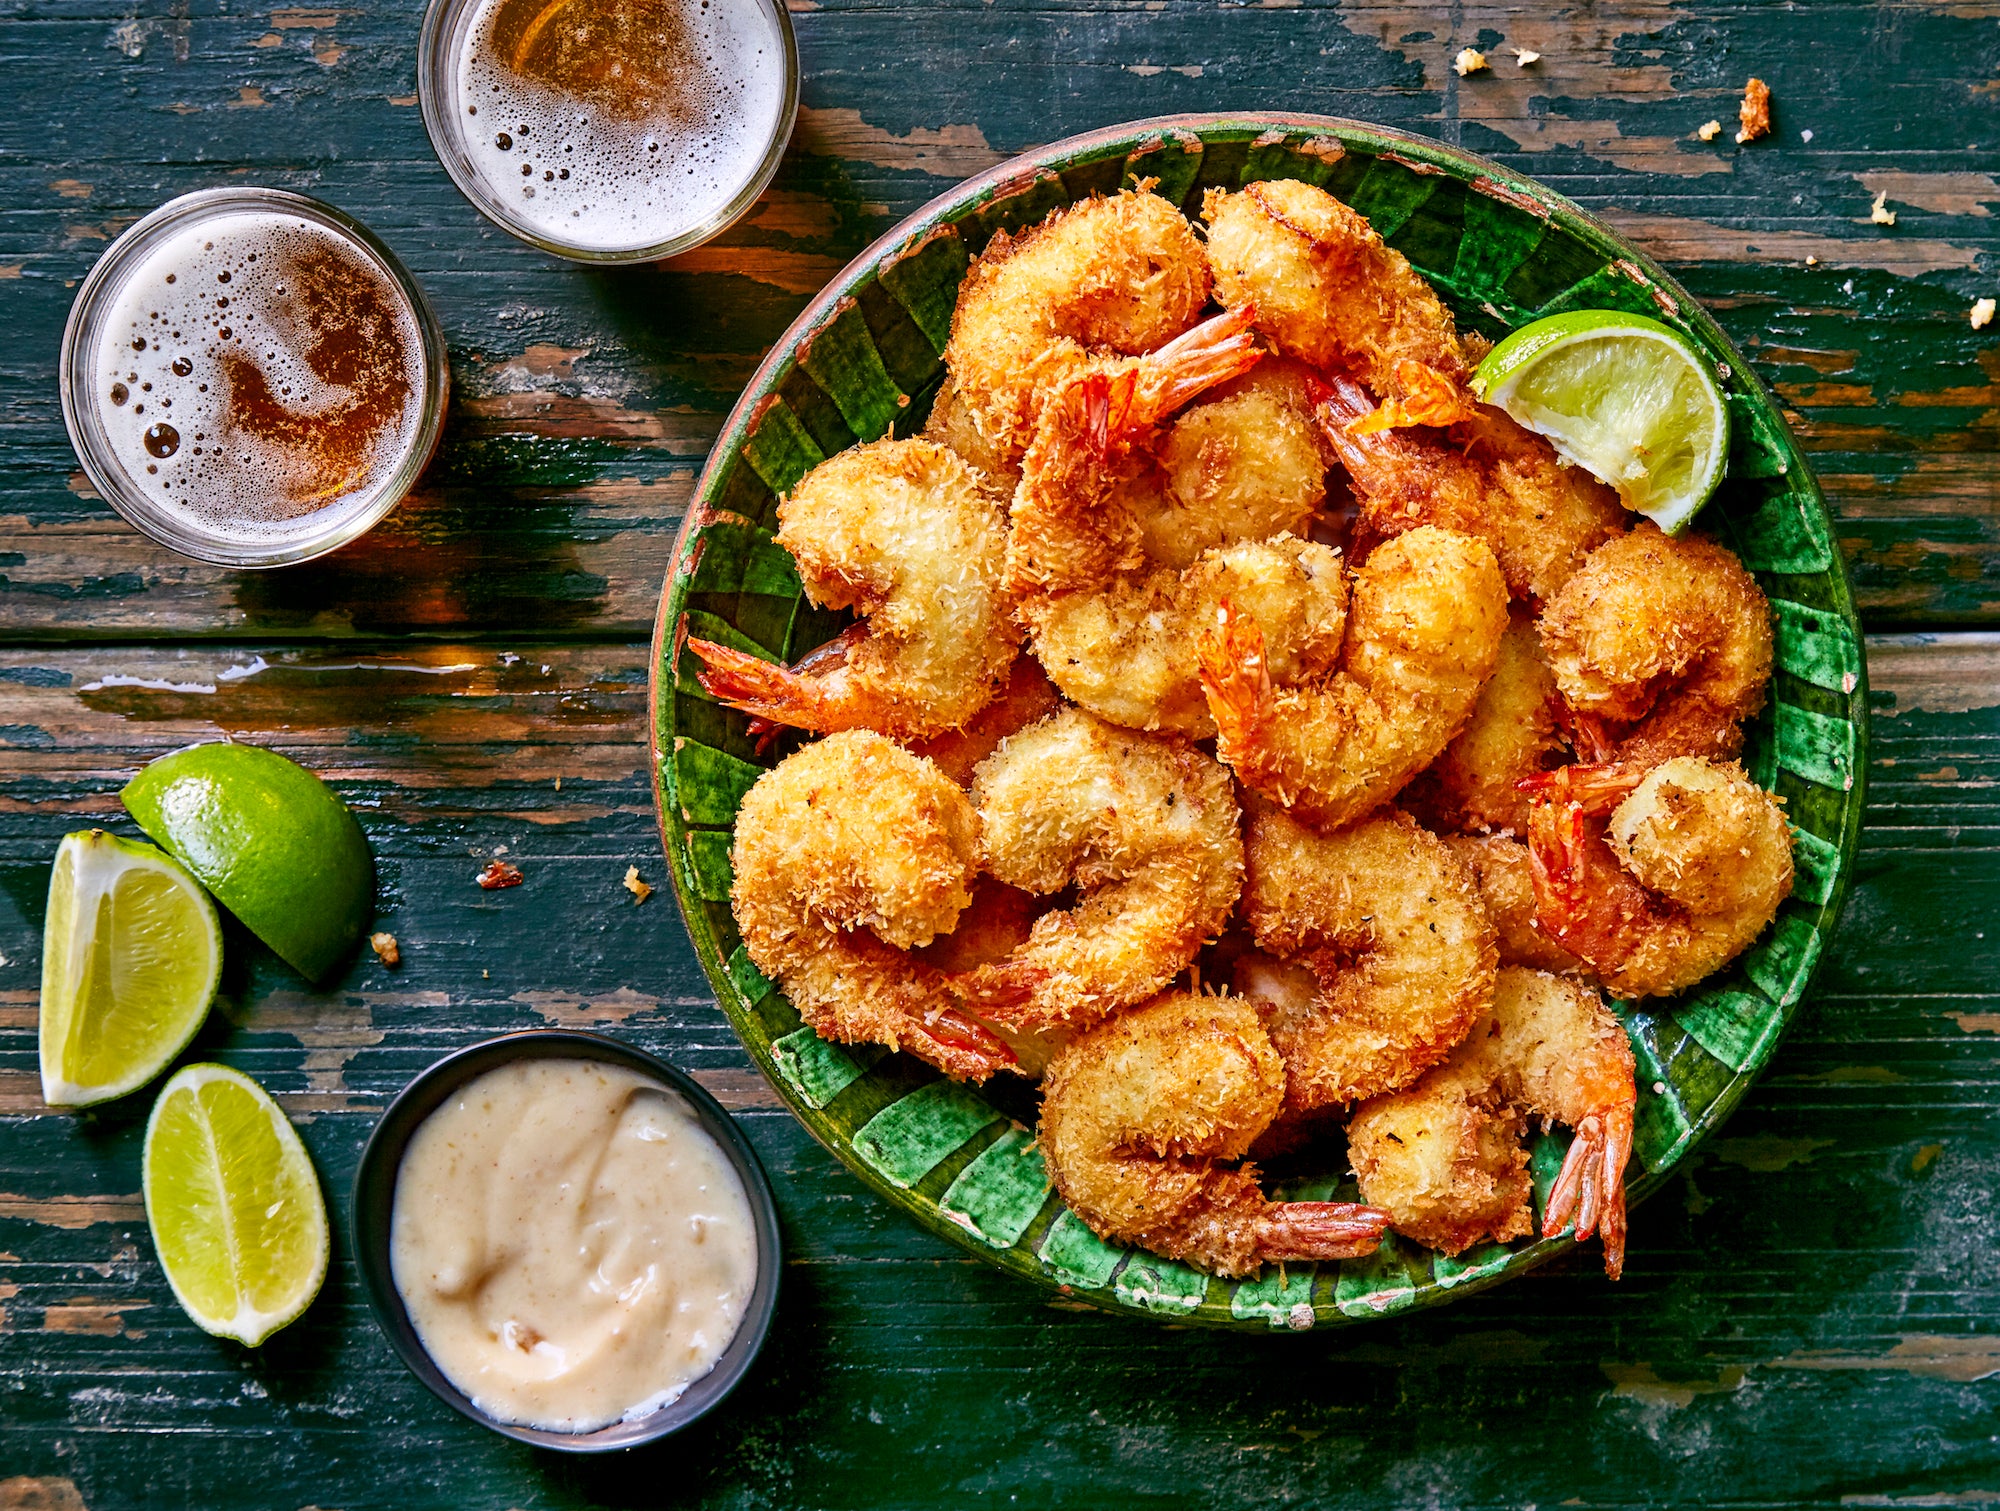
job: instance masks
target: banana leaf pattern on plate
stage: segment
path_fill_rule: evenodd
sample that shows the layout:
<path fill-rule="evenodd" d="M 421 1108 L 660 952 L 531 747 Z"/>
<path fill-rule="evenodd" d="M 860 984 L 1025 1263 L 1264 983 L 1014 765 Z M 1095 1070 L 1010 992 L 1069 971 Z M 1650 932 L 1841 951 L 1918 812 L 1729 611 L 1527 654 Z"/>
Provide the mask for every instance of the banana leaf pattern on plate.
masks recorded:
<path fill-rule="evenodd" d="M 776 755 L 760 755 L 743 716 L 705 697 L 683 643 L 690 633 L 787 663 L 836 633 L 842 622 L 806 602 L 790 557 L 772 542 L 777 500 L 820 460 L 852 444 L 919 429 L 939 383 L 956 291 L 970 261 L 996 232 L 1021 230 L 1062 204 L 1146 181 L 1194 217 L 1206 189 L 1280 177 L 1312 181 L 1357 208 L 1438 287 L 1464 327 L 1495 337 L 1541 316 L 1577 308 L 1625 308 L 1668 321 L 1707 351 L 1726 390 L 1734 428 L 1728 475 L 1701 522 L 1734 547 L 1773 601 L 1777 666 L 1770 705 L 1749 728 L 1744 760 L 1755 779 L 1784 798 L 1796 835 L 1797 886 L 1771 928 L 1736 964 L 1680 999 L 1621 1009 L 1640 1069 L 1633 1200 L 1655 1188 L 1743 1097 L 1808 990 L 1842 904 L 1858 839 L 1866 747 L 1866 675 L 1858 623 L 1825 503 L 1773 400 L 1706 313 L 1650 261 L 1567 201 L 1497 165 L 1437 144 L 1327 117 L 1199 115 L 1136 123 L 1057 143 L 972 180 L 919 212 L 862 255 L 799 317 L 753 380 L 718 440 L 684 527 L 662 600 L 653 663 L 654 778 L 670 873 L 694 943 L 722 1007 L 752 1056 L 798 1117 L 869 1186 L 937 1234 L 1053 1292 L 1183 1323 L 1284 1330 L 1364 1321 L 1489 1287 L 1571 1247 L 1568 1238 L 1480 1246 L 1451 1260 L 1395 1238 L 1365 1261 L 1267 1268 L 1260 1279 L 1232 1282 L 1098 1240 L 1053 1194 L 1033 1140 L 1034 1090 L 1003 1077 L 978 1090 L 954 1084 L 906 1056 L 821 1041 L 747 958 L 729 910 L 731 825 L 742 796 Z M 1294 1199 L 1354 1197 L 1343 1162 L 1285 1188 Z M 1532 1154 L 1539 1200 L 1566 1148 L 1561 1134 L 1541 1136 Z M 1575 1283 L 1601 1284 L 1590 1264 Z"/>

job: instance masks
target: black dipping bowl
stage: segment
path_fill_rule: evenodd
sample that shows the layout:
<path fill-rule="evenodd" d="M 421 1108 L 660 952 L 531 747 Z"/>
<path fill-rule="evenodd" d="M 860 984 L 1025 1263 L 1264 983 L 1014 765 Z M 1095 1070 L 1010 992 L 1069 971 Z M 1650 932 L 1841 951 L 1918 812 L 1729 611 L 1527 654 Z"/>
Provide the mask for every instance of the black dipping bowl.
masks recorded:
<path fill-rule="evenodd" d="M 764 1341 L 775 1308 L 781 1264 L 781 1248 L 774 1201 L 762 1168 L 748 1141 L 720 1105 L 688 1075 L 661 1060 L 605 1036 L 574 1031 L 540 1030 L 516 1033 L 478 1044 L 438 1061 L 419 1074 L 388 1107 L 362 1154 L 351 1197 L 352 1240 L 359 1271 L 377 1319 L 406 1366 L 441 1399 L 482 1426 L 521 1442 L 568 1452 L 600 1452 L 625 1449 L 666 1437 L 702 1417 L 724 1399 L 749 1370 Z M 691 1384 L 678 1399 L 638 1420 L 614 1423 L 591 1432 L 570 1433 L 499 1422 L 486 1415 L 444 1375 L 424 1349 L 393 1282 L 390 1250 L 391 1216 L 397 1175 L 407 1143 L 418 1126 L 460 1087 L 488 1071 L 522 1058 L 594 1060 L 627 1067 L 677 1092 L 725 1152 L 742 1183 L 753 1211 L 757 1245 L 757 1281 L 739 1328 L 710 1373 Z"/>

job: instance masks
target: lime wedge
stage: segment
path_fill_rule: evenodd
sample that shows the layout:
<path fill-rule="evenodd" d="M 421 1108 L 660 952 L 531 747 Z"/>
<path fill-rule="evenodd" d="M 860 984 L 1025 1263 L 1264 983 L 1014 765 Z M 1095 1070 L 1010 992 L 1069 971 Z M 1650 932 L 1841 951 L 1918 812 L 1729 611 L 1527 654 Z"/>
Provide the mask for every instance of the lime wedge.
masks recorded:
<path fill-rule="evenodd" d="M 276 753 L 255 746 L 225 742 L 194 746 L 161 758 L 143 769 L 121 793 L 123 803 L 145 832 L 179 860 L 260 939 L 308 979 L 318 981 L 346 958 L 372 914 L 372 864 L 366 840 L 351 812 L 317 776 Z"/>
<path fill-rule="evenodd" d="M 93 829 L 68 835 L 60 842 L 51 876 L 44 933 L 39 1038 L 43 1098 L 52 1106 L 86 1106 L 129 1093 L 151 1080 L 183 1049 L 202 1024 L 218 986 L 223 946 L 217 915 L 208 896 L 180 864 L 151 846 Z"/>
<path fill-rule="evenodd" d="M 329 1259 L 329 1231 L 320 1185 L 303 1143 L 287 1118 L 257 1083 L 227 1066 L 203 1062 L 182 1068 L 165 1084 L 148 1121 L 143 1156 L 143 1196 L 155 1250 L 179 1303 L 203 1330 L 255 1346 L 302 1314 L 322 1286 Z"/>
<path fill-rule="evenodd" d="M 1674 534 L 1687 525 L 1721 481 L 1728 453 L 1729 419 L 1723 394 L 1701 351 L 1689 339 L 1654 319 L 1616 311 L 1574 311 L 1536 321 L 1507 337 L 1482 360 L 1471 382 L 1475 393 L 1526 427 L 1547 437 L 1560 455 L 1618 490 L 1625 505 Z"/>

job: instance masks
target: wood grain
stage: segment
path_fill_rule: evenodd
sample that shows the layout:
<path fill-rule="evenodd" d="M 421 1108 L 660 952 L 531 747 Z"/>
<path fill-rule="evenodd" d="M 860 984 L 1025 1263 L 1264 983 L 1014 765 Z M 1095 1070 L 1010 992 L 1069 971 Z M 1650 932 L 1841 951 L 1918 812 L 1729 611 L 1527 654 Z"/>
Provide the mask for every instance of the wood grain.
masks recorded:
<path fill-rule="evenodd" d="M 0 1511 L 138 1507 L 1014 1506 L 1983 1506 L 1999 1494 L 2000 1262 L 1994 1254 L 2000 887 L 2000 327 L 1969 328 L 1972 298 L 2000 292 L 2000 7 L 1987 0 L 1818 0 L 1808 9 L 1730 0 L 1214 6 L 1203 0 L 793 0 L 805 71 L 801 127 L 772 192 L 723 241 L 672 264 L 600 274 L 558 265 L 484 225 L 451 188 L 425 143 L 414 94 L 417 0 L 268 9 L 193 0 L 0 0 L 0 313 L 0 1185 Z M 1636 1218 L 1621 1286 L 1572 1261 L 1446 1311 L 1332 1338 L 1210 1336 L 1058 1309 L 931 1240 L 870 1197 L 775 1104 L 716 1010 L 665 896 L 634 904 L 624 870 L 664 881 L 644 767 L 645 644 L 672 538 L 713 435 L 754 365 L 809 296 L 876 234 L 966 173 L 1066 133 L 1171 110 L 1324 110 L 1424 132 L 1494 156 L 1597 211 L 1676 269 L 1782 396 L 1827 488 L 1867 618 L 1877 713 L 1868 832 L 1840 945 L 1775 1063 L 1719 1141 Z M 580 1464 L 517 1450 L 449 1414 L 392 1360 L 345 1263 L 344 1191 L 376 1108 L 435 1056 L 498 1031 L 547 1022 L 603 1025 L 688 1067 L 741 1115 L 780 1191 L 789 1257 L 775 1340 L 743 1391 L 710 1421 L 655 1454 Z M 330 1195 L 338 1247 L 326 1292 L 302 1321 L 253 1353 L 199 1334 L 177 1308 L 153 1260 L 136 1194 L 144 1098 L 80 1116 L 41 1107 L 33 1053 L 42 898 L 56 838 L 91 823 L 131 832 L 115 792 L 147 758 L 223 734 L 269 743 L 327 773 L 368 829 L 399 972 L 366 955 L 317 993 L 232 925 L 224 997 L 193 1050 L 250 1070 L 299 1118 Z M 385 527 L 322 564 L 267 577 L 181 563 L 127 529 L 80 481 L 56 408 L 55 353 L 74 286 L 119 229 L 174 193 L 244 179 L 304 189 L 360 215 L 412 265 L 446 325 L 458 397 L 438 464 Z M 1775 133 L 1748 147 L 1694 137 L 1755 72 L 1773 86 Z M 471 876 L 503 848 L 527 883 L 485 894 Z M 1491 69 L 1460 79 L 1449 61 L 1465 45 L 1487 50 Z M 1898 224 L 1868 222 L 1884 192 Z"/>

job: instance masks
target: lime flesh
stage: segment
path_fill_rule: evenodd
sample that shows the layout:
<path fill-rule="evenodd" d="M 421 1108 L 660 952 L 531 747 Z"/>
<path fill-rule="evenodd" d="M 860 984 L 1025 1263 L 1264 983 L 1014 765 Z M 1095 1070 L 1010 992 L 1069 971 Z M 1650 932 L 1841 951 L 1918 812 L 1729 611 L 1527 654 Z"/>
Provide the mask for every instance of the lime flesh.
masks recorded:
<path fill-rule="evenodd" d="M 373 869 L 366 839 L 351 812 L 317 776 L 276 753 L 254 746 L 225 742 L 194 746 L 147 765 L 121 793 L 123 803 L 145 832 L 179 860 L 260 939 L 309 980 L 320 981 L 349 955 L 372 913 Z"/>
<path fill-rule="evenodd" d="M 144 1202 L 156 1252 L 179 1303 L 203 1330 L 255 1346 L 300 1315 L 320 1290 L 329 1260 L 328 1224 L 318 1178 L 296 1130 L 257 1082 L 226 1066 L 204 1063 L 183 1067 L 164 1086 L 147 1125 L 143 1162 Z"/>
<path fill-rule="evenodd" d="M 205 1018 L 219 983 L 223 944 L 215 908 L 197 881 L 171 857 L 150 846 L 94 829 L 63 838 L 52 869 L 44 934 L 39 1040 L 42 1095 L 49 1105 L 85 1106 L 123 1095 L 149 1082 L 186 1046 Z"/>
<path fill-rule="evenodd" d="M 1473 381 L 1475 392 L 1529 429 L 1546 436 L 1560 455 L 1617 489 L 1626 506 L 1674 534 L 1686 526 L 1720 483 L 1728 455 L 1729 421 L 1725 398 L 1701 351 L 1684 336 L 1656 320 L 1616 311 L 1576 311 L 1536 321 L 1502 341 L 1480 364 Z"/>

